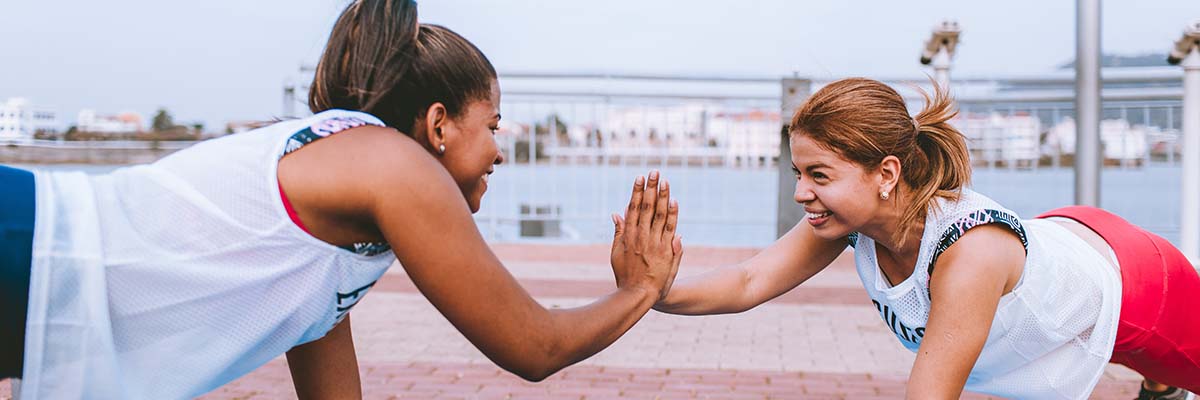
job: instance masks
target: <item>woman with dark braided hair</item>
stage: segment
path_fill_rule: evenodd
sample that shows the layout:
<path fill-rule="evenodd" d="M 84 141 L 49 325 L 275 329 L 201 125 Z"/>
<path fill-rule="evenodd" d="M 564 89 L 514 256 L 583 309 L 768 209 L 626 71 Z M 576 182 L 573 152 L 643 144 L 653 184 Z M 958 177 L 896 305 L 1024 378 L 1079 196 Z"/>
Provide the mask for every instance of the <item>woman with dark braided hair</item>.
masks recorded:
<path fill-rule="evenodd" d="M 952 399 L 969 390 L 1018 399 L 1086 399 L 1110 362 L 1124 364 L 1146 377 L 1139 399 L 1180 399 L 1200 387 L 1200 278 L 1188 260 L 1165 240 L 1098 208 L 1070 207 L 1053 210 L 1032 219 L 1024 219 L 985 196 L 967 188 L 972 170 L 964 138 L 949 122 L 956 113 L 953 102 L 940 87 L 915 118 L 909 116 L 903 97 L 879 81 L 855 78 L 834 82 L 820 89 L 796 111 L 789 128 L 791 156 L 796 179 L 795 200 L 803 206 L 808 216 L 778 241 L 748 261 L 676 283 L 656 310 L 687 315 L 742 312 L 789 291 L 828 266 L 848 245 L 853 248 L 857 270 L 871 302 L 900 342 L 917 355 L 907 383 L 908 399 Z"/>
<path fill-rule="evenodd" d="M 418 24 L 415 2 L 408 0 L 360 0 L 349 5 L 336 23 L 310 89 L 310 118 L 283 121 L 257 130 L 203 142 L 148 165 L 123 168 L 104 175 L 39 172 L 0 167 L 0 245 L 0 377 L 21 377 L 20 398 L 181 399 L 202 395 L 285 353 L 300 398 L 357 398 L 362 397 L 348 313 L 396 260 L 421 292 L 468 340 L 499 366 L 531 381 L 540 380 L 607 347 L 639 320 L 662 295 L 676 272 L 682 250 L 675 231 L 678 209 L 657 172 L 636 180 L 624 218 L 613 216 L 616 231 L 611 258 L 617 289 L 587 306 L 571 309 L 545 309 L 527 294 L 486 245 L 470 215 L 479 209 L 490 175 L 503 160 L 493 137 L 499 121 L 500 95 L 493 66 L 474 45 L 446 28 Z"/>

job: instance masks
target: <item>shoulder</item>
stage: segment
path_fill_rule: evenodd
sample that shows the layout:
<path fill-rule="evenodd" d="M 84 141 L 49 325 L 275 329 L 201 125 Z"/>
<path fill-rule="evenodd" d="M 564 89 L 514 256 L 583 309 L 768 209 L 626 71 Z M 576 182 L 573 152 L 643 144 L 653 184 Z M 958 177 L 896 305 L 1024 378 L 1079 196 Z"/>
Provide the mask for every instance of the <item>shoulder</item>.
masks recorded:
<path fill-rule="evenodd" d="M 931 291 L 955 292 L 955 288 L 974 288 L 981 284 L 1000 284 L 1002 288 L 1013 274 L 1014 269 L 1023 268 L 1026 258 L 1025 246 L 1010 228 L 995 224 L 988 224 L 976 227 L 967 232 L 951 247 L 944 252 L 936 261 L 936 272 L 930 275 Z M 930 271 L 934 270 L 931 265 Z"/>
<path fill-rule="evenodd" d="M 453 180 L 437 160 L 416 141 L 403 133 L 389 127 L 367 124 L 341 129 L 338 133 L 310 143 L 283 158 L 279 164 L 279 178 L 286 181 L 289 198 L 293 191 L 306 192 L 330 209 L 343 214 L 363 215 L 378 205 L 421 200 L 421 195 L 453 198 L 454 190 Z"/>
<path fill-rule="evenodd" d="M 430 153 L 412 138 L 401 132 L 389 127 L 370 125 L 364 125 L 351 128 L 312 145 L 314 156 L 309 158 L 319 158 L 320 168 L 340 173 L 345 182 L 373 185 L 391 182 L 419 180 L 424 176 L 439 176 L 439 173 L 449 176 Z"/>
<path fill-rule="evenodd" d="M 1021 250 L 1019 255 L 1024 256 L 1028 241 L 1025 229 L 1017 214 L 1003 207 L 991 199 L 965 188 L 958 200 L 938 199 L 938 206 L 930 211 L 936 213 L 929 221 L 933 223 L 925 228 L 934 230 L 936 234 L 932 238 L 934 247 L 927 270 L 931 275 L 936 265 L 940 264 L 940 260 L 950 249 L 974 246 L 979 239 L 972 239 L 969 244 L 959 243 L 967 236 L 986 236 L 990 238 L 1001 233 L 1003 238 L 1015 240 Z"/>
<path fill-rule="evenodd" d="M 972 258 L 1014 258 L 1023 260 L 1026 256 L 1025 245 L 1011 227 L 1000 223 L 994 222 L 977 226 L 963 233 L 953 246 L 946 250 L 939 261 L 949 261 L 965 256 Z"/>

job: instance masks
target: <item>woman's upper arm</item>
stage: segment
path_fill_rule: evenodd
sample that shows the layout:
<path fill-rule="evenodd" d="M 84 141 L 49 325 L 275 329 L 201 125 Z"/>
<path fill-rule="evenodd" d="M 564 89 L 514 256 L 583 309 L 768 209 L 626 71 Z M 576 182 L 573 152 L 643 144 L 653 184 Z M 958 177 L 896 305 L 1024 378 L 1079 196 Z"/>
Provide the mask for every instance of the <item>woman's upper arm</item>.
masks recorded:
<path fill-rule="evenodd" d="M 1013 269 L 1024 268 L 1025 252 L 1021 242 L 1012 233 L 997 225 L 984 225 L 970 230 L 965 234 L 939 258 L 930 282 L 931 307 L 925 333 L 911 373 L 907 392 L 909 398 L 958 398 L 972 369 L 984 347 L 1000 300 Z"/>
<path fill-rule="evenodd" d="M 372 151 L 370 155 L 360 155 L 357 164 L 369 166 L 374 171 L 361 178 L 364 182 L 356 187 L 365 188 L 371 216 L 416 287 L 450 322 L 487 355 L 498 356 L 503 360 L 530 350 L 517 348 L 516 344 L 544 342 L 521 339 L 549 330 L 529 325 L 548 321 L 545 309 L 535 302 L 502 265 L 481 236 L 461 192 L 445 169 L 415 142 L 406 138 L 397 138 L 381 145 L 387 151 Z"/>

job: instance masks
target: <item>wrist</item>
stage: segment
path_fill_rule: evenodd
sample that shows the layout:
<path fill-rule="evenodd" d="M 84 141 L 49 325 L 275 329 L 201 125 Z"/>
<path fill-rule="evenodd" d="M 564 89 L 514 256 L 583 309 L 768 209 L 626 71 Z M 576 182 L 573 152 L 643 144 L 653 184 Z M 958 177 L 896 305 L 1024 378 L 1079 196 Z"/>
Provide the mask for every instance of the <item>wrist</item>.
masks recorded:
<path fill-rule="evenodd" d="M 659 301 L 660 293 L 661 291 L 648 284 L 629 284 L 619 288 L 618 290 L 635 296 L 640 300 L 639 303 L 643 302 L 647 302 L 652 305 Z"/>

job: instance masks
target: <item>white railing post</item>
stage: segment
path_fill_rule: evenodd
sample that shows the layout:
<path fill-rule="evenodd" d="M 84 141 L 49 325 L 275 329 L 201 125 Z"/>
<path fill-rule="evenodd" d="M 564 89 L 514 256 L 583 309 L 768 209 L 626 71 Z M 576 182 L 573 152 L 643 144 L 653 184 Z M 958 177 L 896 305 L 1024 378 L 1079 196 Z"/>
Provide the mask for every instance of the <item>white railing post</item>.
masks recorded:
<path fill-rule="evenodd" d="M 1184 72 L 1184 90 L 1182 112 L 1182 165 L 1181 216 L 1181 233 L 1180 240 L 1181 250 L 1195 266 L 1200 259 L 1200 20 L 1188 27 L 1181 39 L 1177 41 L 1168 59 L 1169 63 L 1182 65 Z"/>

